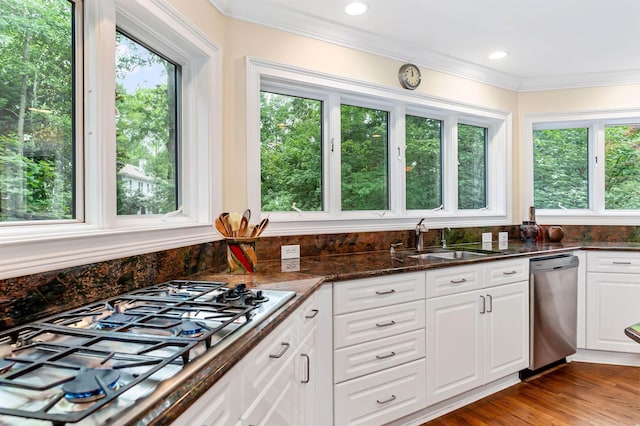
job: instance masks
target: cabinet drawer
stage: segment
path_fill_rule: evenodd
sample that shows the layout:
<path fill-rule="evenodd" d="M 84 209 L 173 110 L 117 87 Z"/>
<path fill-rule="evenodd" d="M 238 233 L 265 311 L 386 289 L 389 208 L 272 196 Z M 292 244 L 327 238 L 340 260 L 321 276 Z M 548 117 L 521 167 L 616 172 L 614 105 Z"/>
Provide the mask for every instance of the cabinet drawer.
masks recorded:
<path fill-rule="evenodd" d="M 430 270 L 426 271 L 426 296 L 427 298 L 462 292 L 481 288 L 482 284 L 482 276 L 483 268 L 481 264 L 479 265 L 469 265 Z"/>
<path fill-rule="evenodd" d="M 338 383 L 405 363 L 425 357 L 425 329 L 418 330 L 341 349 L 334 352 L 334 381 Z"/>
<path fill-rule="evenodd" d="M 314 328 L 318 326 L 318 321 L 324 315 L 321 315 L 320 310 L 318 293 L 316 292 L 310 296 L 296 312 L 299 322 L 299 329 L 298 340 L 302 341 Z"/>
<path fill-rule="evenodd" d="M 587 271 L 592 272 L 604 272 L 627 273 L 640 273 L 640 252 L 622 251 L 610 252 L 612 251 L 589 251 L 587 254 Z"/>
<path fill-rule="evenodd" d="M 525 281 L 529 280 L 529 259 L 514 259 L 512 260 L 498 261 L 485 264 L 485 281 L 484 288 L 505 284 Z"/>
<path fill-rule="evenodd" d="M 377 425 L 385 424 L 423 408 L 426 406 L 425 376 L 425 359 L 416 361 L 346 382 L 335 386 L 335 425 Z"/>
<path fill-rule="evenodd" d="M 403 273 L 372 278 L 368 278 L 336 283 L 334 285 L 334 314 L 340 314 L 416 300 L 425 298 L 425 272 Z"/>
<path fill-rule="evenodd" d="M 425 300 L 413 302 L 339 315 L 334 317 L 334 345 L 336 349 L 410 331 L 423 328 L 425 323 Z"/>

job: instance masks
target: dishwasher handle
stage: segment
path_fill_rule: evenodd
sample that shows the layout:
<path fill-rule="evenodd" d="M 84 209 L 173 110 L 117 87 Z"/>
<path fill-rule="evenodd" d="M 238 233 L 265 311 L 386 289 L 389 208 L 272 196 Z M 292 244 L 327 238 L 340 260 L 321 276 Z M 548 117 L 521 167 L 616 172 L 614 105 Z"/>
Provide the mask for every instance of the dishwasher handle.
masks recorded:
<path fill-rule="evenodd" d="M 556 271 L 568 269 L 577 268 L 579 264 L 579 260 L 577 256 L 569 255 L 559 255 L 555 256 L 551 256 L 539 258 L 530 259 L 530 272 L 533 276 L 538 273 L 542 273 L 552 271 Z"/>

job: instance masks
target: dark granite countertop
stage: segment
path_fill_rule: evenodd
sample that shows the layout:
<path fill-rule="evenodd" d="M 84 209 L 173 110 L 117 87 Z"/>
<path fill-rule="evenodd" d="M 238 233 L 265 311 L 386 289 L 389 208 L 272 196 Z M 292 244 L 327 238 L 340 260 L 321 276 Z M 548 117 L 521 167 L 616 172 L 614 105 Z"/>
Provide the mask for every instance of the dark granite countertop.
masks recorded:
<path fill-rule="evenodd" d="M 623 243 L 570 242 L 531 244 L 509 241 L 508 248 L 499 250 L 495 242 L 492 247 L 495 253 L 468 260 L 415 259 L 408 256 L 415 253 L 409 250 L 398 250 L 395 256 L 386 251 L 311 257 L 305 257 L 290 261 L 288 266 L 298 270 L 294 272 L 283 272 L 283 263 L 279 260 L 259 261 L 259 273 L 245 275 L 227 274 L 221 271 L 211 271 L 190 277 L 196 279 L 223 281 L 233 284 L 246 283 L 248 287 L 293 290 L 297 295 L 269 319 L 263 322 L 219 353 L 207 355 L 197 359 L 180 374 L 160 387 L 156 392 L 160 397 L 141 402 L 136 408 L 137 415 L 125 420 L 126 424 L 148 425 L 169 425 L 276 327 L 301 305 L 303 301 L 325 282 L 349 280 L 402 272 L 418 271 L 457 265 L 486 262 L 528 256 L 549 255 L 582 249 L 589 250 L 627 250 L 640 251 L 640 243 Z M 449 249 L 481 248 L 479 244 L 454 246 Z"/>

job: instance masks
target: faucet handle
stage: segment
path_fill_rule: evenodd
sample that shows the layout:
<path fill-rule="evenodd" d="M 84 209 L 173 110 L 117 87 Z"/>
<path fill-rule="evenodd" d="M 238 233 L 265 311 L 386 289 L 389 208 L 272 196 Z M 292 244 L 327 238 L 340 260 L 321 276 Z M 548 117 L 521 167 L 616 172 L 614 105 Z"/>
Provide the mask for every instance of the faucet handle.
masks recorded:
<path fill-rule="evenodd" d="M 389 251 L 391 255 L 395 254 L 396 252 L 396 247 L 400 246 L 404 243 L 401 242 L 400 242 L 393 244 L 395 243 L 390 244 L 390 246 Z"/>

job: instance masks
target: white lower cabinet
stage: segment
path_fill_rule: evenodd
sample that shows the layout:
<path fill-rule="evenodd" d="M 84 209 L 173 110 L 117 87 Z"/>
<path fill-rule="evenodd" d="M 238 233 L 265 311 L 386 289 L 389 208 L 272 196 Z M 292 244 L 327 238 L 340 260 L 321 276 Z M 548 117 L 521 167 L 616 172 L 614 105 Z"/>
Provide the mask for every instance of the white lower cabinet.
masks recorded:
<path fill-rule="evenodd" d="M 427 316 L 426 326 L 427 344 L 427 400 L 429 404 L 439 402 L 484 384 L 518 371 L 528 366 L 529 318 L 528 299 L 528 281 L 521 282 L 428 299 L 426 304 Z"/>
<path fill-rule="evenodd" d="M 335 390 L 335 425 L 381 425 L 423 408 L 425 404 L 425 361 L 423 357 L 422 359 L 391 368 L 355 379 L 336 385 Z"/>
<path fill-rule="evenodd" d="M 416 272 L 342 282 L 334 284 L 334 316 L 333 320 L 334 334 L 334 422 L 335 426 L 354 425 L 382 425 L 426 407 L 425 340 L 425 272 Z"/>
<path fill-rule="evenodd" d="M 173 422 L 173 426 L 225 426 L 236 425 L 241 414 L 242 406 L 239 402 L 242 396 L 241 389 L 241 368 L 235 367 L 227 373 L 211 388 L 184 413 Z"/>
<path fill-rule="evenodd" d="M 333 421 L 331 408 L 333 387 L 331 371 L 332 336 L 331 318 L 332 314 L 331 301 L 332 294 L 331 285 L 327 284 L 317 291 L 298 309 L 273 331 L 174 422 L 173 426 L 254 425 L 274 426 L 327 425 Z"/>
<path fill-rule="evenodd" d="M 587 280 L 587 316 L 586 320 L 587 342 L 587 349 L 635 353 L 640 353 L 640 346 L 623 333 L 625 328 L 640 321 L 640 274 L 608 273 L 589 273 Z"/>

